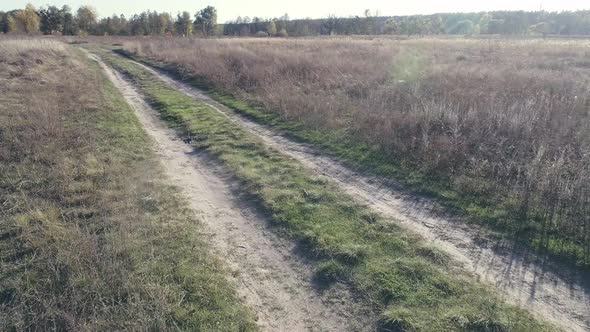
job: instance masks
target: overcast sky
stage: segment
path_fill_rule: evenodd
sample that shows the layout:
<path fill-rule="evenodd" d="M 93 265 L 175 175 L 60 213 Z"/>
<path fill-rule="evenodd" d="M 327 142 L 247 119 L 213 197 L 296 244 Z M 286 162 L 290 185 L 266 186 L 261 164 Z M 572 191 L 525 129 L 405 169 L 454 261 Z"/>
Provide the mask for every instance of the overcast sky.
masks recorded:
<path fill-rule="evenodd" d="M 82 4 L 87 4 L 96 8 L 100 17 L 109 16 L 115 13 L 129 15 L 149 9 L 174 13 L 186 10 L 193 13 L 202 8 L 211 5 L 217 8 L 220 23 L 240 16 L 277 17 L 287 12 L 291 18 L 324 17 L 333 14 L 340 16 L 362 15 L 367 8 L 373 12 L 378 11 L 379 15 L 389 16 L 393 15 L 426 14 L 448 12 L 459 12 L 505 10 L 537 10 L 541 9 L 552 11 L 590 9 L 590 1 L 574 0 L 489 0 L 485 1 L 475 0 L 353 0 L 190 0 L 149 0 L 137 1 L 115 0 L 86 1 L 66 0 L 34 0 L 28 1 L 10 0 L 0 0 L 0 10 L 10 10 L 24 7 L 29 1 L 37 7 L 49 4 L 60 6 L 67 4 L 75 10 Z"/>

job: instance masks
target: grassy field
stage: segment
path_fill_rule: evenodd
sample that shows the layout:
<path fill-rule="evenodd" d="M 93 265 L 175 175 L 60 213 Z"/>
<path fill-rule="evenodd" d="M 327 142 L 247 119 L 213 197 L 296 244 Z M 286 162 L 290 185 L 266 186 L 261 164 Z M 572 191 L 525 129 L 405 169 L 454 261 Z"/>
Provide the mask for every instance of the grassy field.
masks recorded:
<path fill-rule="evenodd" d="M 215 40 L 151 39 L 125 42 L 124 49 L 146 61 L 190 79 L 198 86 L 211 90 L 212 96 L 228 106 L 261 122 L 270 124 L 299 139 L 310 142 L 343 159 L 353 166 L 398 180 L 415 190 L 436 196 L 443 202 L 503 235 L 567 262 L 586 268 L 590 267 L 590 159 L 588 138 L 590 91 L 586 77 L 590 72 L 589 44 L 585 41 L 453 40 L 324 39 L 272 40 L 245 39 Z"/>
<path fill-rule="evenodd" d="M 315 176 L 298 163 L 265 146 L 260 140 L 212 108 L 169 87 L 145 69 L 121 57 L 101 51 L 101 55 L 113 67 L 127 76 L 160 113 L 161 117 L 185 136 L 198 150 L 206 151 L 228 167 L 242 183 L 241 190 L 252 196 L 272 218 L 277 229 L 300 243 L 315 266 L 315 277 L 319 284 L 326 287 L 337 281 L 349 284 L 364 301 L 378 308 L 382 314 L 381 327 L 386 331 L 410 330 L 431 331 L 465 330 L 476 331 L 549 331 L 553 328 L 541 324 L 523 310 L 504 304 L 488 289 L 471 281 L 445 254 L 402 230 L 378 215 L 355 203 L 352 198 L 341 193 L 334 185 L 321 177 Z"/>
<path fill-rule="evenodd" d="M 200 233 L 200 222 L 174 187 L 167 185 L 149 140 L 125 100 L 106 78 L 98 66 L 87 59 L 81 51 L 63 43 L 36 39 L 0 39 L 0 331 L 47 330 L 72 331 L 126 330 L 256 331 L 253 314 L 240 305 L 232 285 L 224 277 L 226 270 L 210 253 Z"/>

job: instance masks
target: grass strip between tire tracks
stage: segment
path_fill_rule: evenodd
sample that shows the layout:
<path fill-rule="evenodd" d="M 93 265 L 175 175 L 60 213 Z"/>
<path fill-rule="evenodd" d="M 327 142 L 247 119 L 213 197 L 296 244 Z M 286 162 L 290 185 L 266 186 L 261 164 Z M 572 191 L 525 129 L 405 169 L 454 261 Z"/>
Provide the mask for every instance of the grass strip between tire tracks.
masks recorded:
<path fill-rule="evenodd" d="M 410 330 L 433 331 L 461 330 L 490 331 L 540 331 L 551 329 L 535 320 L 525 311 L 501 302 L 492 291 L 483 286 L 468 280 L 445 254 L 358 204 L 350 197 L 340 192 L 336 186 L 322 177 L 313 174 L 295 161 L 264 145 L 262 141 L 207 105 L 168 86 L 148 71 L 126 59 L 101 51 L 102 56 L 109 64 L 129 78 L 168 124 L 190 139 L 196 149 L 208 152 L 225 165 L 243 184 L 243 191 L 255 198 L 272 219 L 277 227 L 306 248 L 315 266 L 317 280 L 326 286 L 335 281 L 346 282 L 364 299 L 379 308 L 383 314 L 380 325 L 383 330 Z"/>

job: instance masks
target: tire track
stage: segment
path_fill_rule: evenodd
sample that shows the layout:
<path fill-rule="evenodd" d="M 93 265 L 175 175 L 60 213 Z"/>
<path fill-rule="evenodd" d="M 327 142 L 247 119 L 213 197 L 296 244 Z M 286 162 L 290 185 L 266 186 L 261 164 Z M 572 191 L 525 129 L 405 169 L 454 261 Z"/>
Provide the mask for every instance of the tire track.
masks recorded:
<path fill-rule="evenodd" d="M 265 331 L 365 331 L 370 329 L 374 322 L 361 306 L 355 306 L 348 291 L 341 286 L 320 295 L 312 286 L 312 270 L 296 256 L 294 245 L 282 240 L 268 230 L 268 220 L 259 214 L 235 194 L 236 183 L 226 171 L 207 156 L 195 152 L 192 146 L 184 142 L 158 118 L 157 112 L 150 107 L 132 85 L 93 54 L 88 55 L 98 62 L 114 85 L 119 89 L 135 112 L 143 127 L 155 143 L 155 149 L 172 184 L 180 188 L 194 210 L 199 214 L 208 231 L 207 236 L 218 257 L 222 258 L 230 268 L 241 299 L 256 312 L 258 325 Z"/>
<path fill-rule="evenodd" d="M 590 331 L 590 275 L 561 267 L 552 267 L 534 254 L 512 247 L 510 243 L 492 240 L 481 227 L 446 215 L 443 208 L 433 200 L 415 195 L 406 191 L 398 184 L 388 179 L 372 176 L 366 176 L 348 168 L 338 161 L 321 153 L 309 145 L 293 141 L 266 127 L 237 114 L 209 97 L 202 91 L 175 79 L 165 73 L 132 60 L 127 59 L 151 72 L 163 81 L 186 94 L 202 101 L 258 136 L 269 146 L 297 160 L 310 169 L 333 180 L 349 194 L 387 217 L 392 218 L 402 226 L 421 235 L 424 239 L 443 249 L 459 262 L 480 281 L 494 285 L 505 300 L 528 310 L 541 319 L 547 320 L 568 331 Z"/>

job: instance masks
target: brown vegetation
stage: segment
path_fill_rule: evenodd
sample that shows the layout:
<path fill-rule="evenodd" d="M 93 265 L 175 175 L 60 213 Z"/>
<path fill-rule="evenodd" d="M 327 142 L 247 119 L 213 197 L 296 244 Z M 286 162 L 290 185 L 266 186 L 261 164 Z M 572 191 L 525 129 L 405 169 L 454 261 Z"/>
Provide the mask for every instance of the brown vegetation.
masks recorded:
<path fill-rule="evenodd" d="M 150 142 L 124 99 L 102 74 L 81 52 L 59 42 L 34 39 L 14 40 L 0 39 L 0 331 L 190 330 L 255 330 L 251 317 L 239 304 L 235 294 L 224 278 L 220 264 L 210 257 L 199 232 L 199 222 L 174 188 L 166 185 L 159 164 L 150 147 Z"/>
<path fill-rule="evenodd" d="M 481 219 L 490 221 L 511 232 L 533 233 L 532 244 L 586 262 L 590 248 L 590 151 L 589 124 L 590 91 L 587 77 L 590 72 L 590 47 L 584 42 L 481 41 L 473 40 L 410 40 L 406 41 L 333 39 L 325 40 L 222 40 L 152 39 L 125 43 L 125 48 L 139 55 L 178 65 L 193 75 L 204 78 L 214 86 L 279 114 L 282 118 L 304 124 L 306 128 L 326 130 L 330 133 L 343 133 L 387 156 L 390 162 L 425 176 L 425 182 L 445 183 L 439 193 L 458 202 L 467 211 Z"/>

